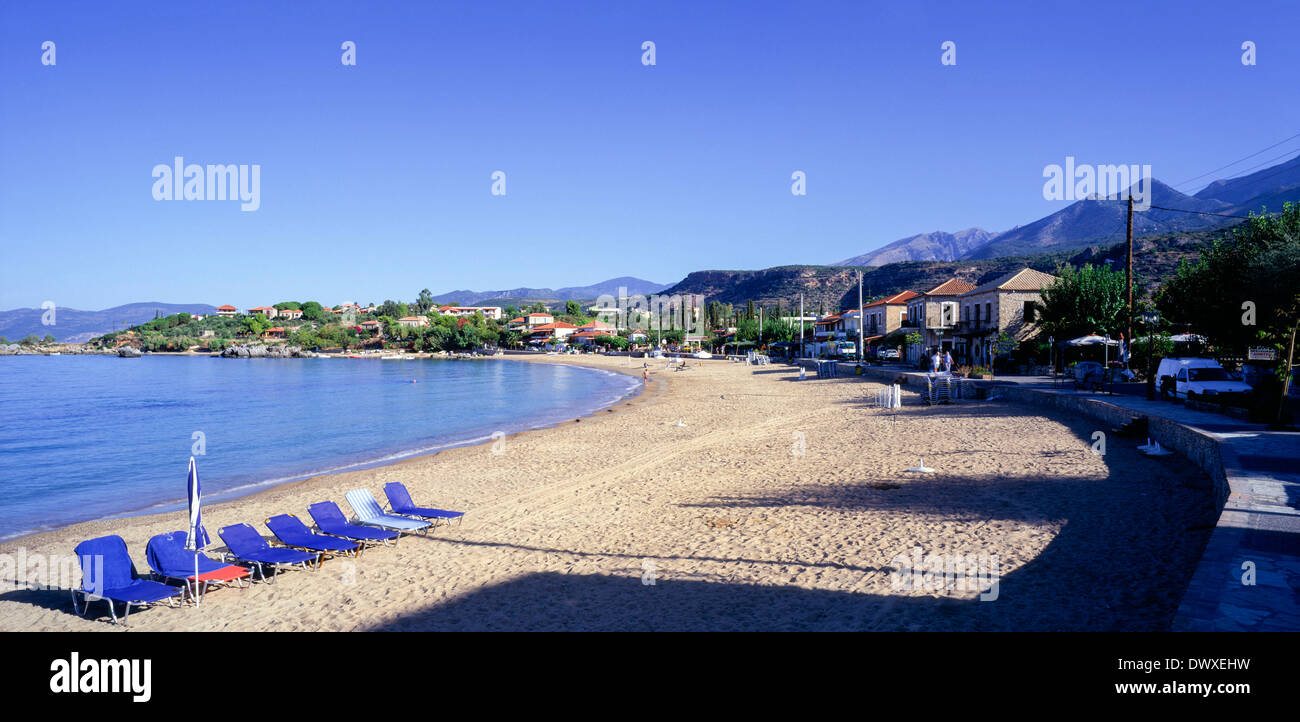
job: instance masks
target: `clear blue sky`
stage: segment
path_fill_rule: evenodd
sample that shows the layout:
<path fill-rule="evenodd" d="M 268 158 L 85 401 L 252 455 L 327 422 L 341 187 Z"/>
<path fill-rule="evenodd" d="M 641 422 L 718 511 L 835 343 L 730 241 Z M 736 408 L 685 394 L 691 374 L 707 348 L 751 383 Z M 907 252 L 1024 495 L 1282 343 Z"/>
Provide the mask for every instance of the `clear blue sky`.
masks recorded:
<path fill-rule="evenodd" d="M 1295 2 L 982 3 L 968 2 L 356 2 L 4 2 L 0 12 L 0 308 L 35 307 L 50 299 L 61 307 L 96 309 L 139 300 L 256 306 L 285 300 L 374 301 L 459 289 L 584 285 L 624 274 L 670 283 L 692 271 L 833 262 L 914 233 L 979 226 L 1000 231 L 1062 208 L 1042 198 L 1043 167 L 1072 155 L 1082 163 L 1140 163 L 1168 183 L 1189 178 L 1300 132 L 1298 6 Z M 261 164 L 261 209 L 242 213 L 235 202 L 155 202 L 151 169 L 179 155 L 188 162 Z M 494 170 L 507 172 L 507 196 L 489 194 Z M 957 43 L 957 66 L 941 66 L 941 42 Z M 340 64 L 344 40 L 357 42 L 357 66 Z M 789 193 L 794 170 L 807 173 L 807 196 Z M 641 65 L 641 43 L 656 42 L 657 66 Z M 1257 43 L 1258 65 L 1242 66 L 1242 42 Z M 41 65 L 41 43 L 55 41 L 57 66 Z"/>

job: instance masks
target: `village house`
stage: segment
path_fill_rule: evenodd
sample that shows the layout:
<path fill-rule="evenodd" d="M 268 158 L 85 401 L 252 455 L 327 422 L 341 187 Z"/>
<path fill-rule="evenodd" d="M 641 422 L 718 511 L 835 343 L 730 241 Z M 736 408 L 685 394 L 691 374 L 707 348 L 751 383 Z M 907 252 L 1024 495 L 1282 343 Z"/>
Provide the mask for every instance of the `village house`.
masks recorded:
<path fill-rule="evenodd" d="M 953 350 L 955 342 L 953 332 L 958 321 L 959 297 L 976 288 L 973 284 L 954 278 L 946 281 L 912 299 L 907 302 L 907 318 L 922 336 L 922 347 L 912 346 L 907 347 L 907 361 L 916 362 L 926 349 Z"/>
<path fill-rule="evenodd" d="M 1022 341 L 1034 335 L 1037 329 L 1035 307 L 1042 299 L 1042 290 L 1057 280 L 1055 276 L 1026 267 L 999 277 L 963 294 L 957 299 L 960 305 L 960 317 L 954 332 L 955 342 L 954 355 L 974 364 L 988 366 L 999 353 L 996 343 L 999 336 L 1005 334 L 1015 341 Z M 1001 349 L 1002 354 L 1012 349 Z"/>
<path fill-rule="evenodd" d="M 235 306 L 223 305 L 216 308 L 216 315 L 223 317 L 232 317 L 237 315 L 238 311 Z"/>
<path fill-rule="evenodd" d="M 368 320 L 360 323 L 359 326 L 363 331 L 379 333 L 382 329 L 380 322 L 373 320 Z"/>
<path fill-rule="evenodd" d="M 296 320 L 301 318 L 303 314 L 300 309 L 284 309 L 282 310 L 278 310 L 277 317 L 283 317 L 292 320 Z"/>
<path fill-rule="evenodd" d="M 426 327 L 430 324 L 427 316 L 419 315 L 421 316 L 408 316 L 398 319 L 398 324 L 403 327 L 410 328 L 417 328 Z"/>
<path fill-rule="evenodd" d="M 477 313 L 482 314 L 486 319 L 500 320 L 503 316 L 503 310 L 499 307 L 472 307 L 445 305 L 438 308 L 440 314 L 456 317 L 471 317 Z"/>
<path fill-rule="evenodd" d="M 527 342 L 531 344 L 538 344 L 564 342 L 573 334 L 577 332 L 577 326 L 564 322 L 552 322 L 554 323 L 541 324 L 530 327 L 528 331 Z"/>
<path fill-rule="evenodd" d="M 901 345 L 901 332 L 908 317 L 907 304 L 921 295 L 913 291 L 906 290 L 864 305 L 864 317 L 863 342 L 868 348 L 889 345 Z"/>
<path fill-rule="evenodd" d="M 529 313 L 524 317 L 526 326 L 533 328 L 537 326 L 554 323 L 555 320 L 553 315 L 546 313 Z"/>
<path fill-rule="evenodd" d="M 269 329 L 268 329 L 262 334 L 262 338 L 266 340 L 285 339 L 285 329 L 282 327 L 274 327 Z"/>
<path fill-rule="evenodd" d="M 278 312 L 274 307 L 257 307 L 249 309 L 249 314 L 260 314 L 269 319 L 277 318 Z"/>
<path fill-rule="evenodd" d="M 578 332 L 594 332 L 599 335 L 617 335 L 617 330 L 614 325 L 598 320 L 596 320 L 582 325 L 578 327 Z"/>

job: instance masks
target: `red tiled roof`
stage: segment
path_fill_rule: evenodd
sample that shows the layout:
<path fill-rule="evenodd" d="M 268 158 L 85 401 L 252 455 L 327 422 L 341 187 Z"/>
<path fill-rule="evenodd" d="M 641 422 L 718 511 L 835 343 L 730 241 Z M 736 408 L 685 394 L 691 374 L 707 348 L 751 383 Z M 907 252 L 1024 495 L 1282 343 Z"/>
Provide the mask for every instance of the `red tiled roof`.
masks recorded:
<path fill-rule="evenodd" d="M 976 285 L 954 278 L 946 281 L 924 293 L 924 295 L 930 296 L 937 295 L 959 295 L 974 289 Z"/>
<path fill-rule="evenodd" d="M 969 292 L 970 293 L 981 293 L 993 290 L 1014 291 L 1040 291 L 1057 280 L 1055 276 L 1026 267 L 1017 271 L 1003 275 Z"/>
<path fill-rule="evenodd" d="M 228 310 L 232 311 L 234 310 L 238 310 L 234 307 L 229 305 L 224 305 L 217 307 L 217 311 Z"/>
<path fill-rule="evenodd" d="M 905 303 L 910 300 L 922 295 L 911 290 L 907 290 L 879 300 L 866 305 L 866 307 L 872 307 L 881 305 L 896 304 L 900 304 Z"/>

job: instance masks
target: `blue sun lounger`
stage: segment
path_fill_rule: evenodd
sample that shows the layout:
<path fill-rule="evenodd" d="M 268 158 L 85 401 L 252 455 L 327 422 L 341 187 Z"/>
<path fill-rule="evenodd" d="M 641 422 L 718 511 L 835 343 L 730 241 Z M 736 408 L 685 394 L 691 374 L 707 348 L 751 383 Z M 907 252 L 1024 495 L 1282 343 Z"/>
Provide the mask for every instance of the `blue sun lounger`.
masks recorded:
<path fill-rule="evenodd" d="M 185 530 L 157 535 L 151 538 L 146 547 L 146 560 L 158 577 L 180 581 L 191 599 L 196 599 L 203 594 L 210 585 L 234 583 L 237 587 L 242 588 L 241 580 L 249 576 L 249 572 L 244 568 L 215 561 L 196 551 L 184 549 L 189 534 Z"/>
<path fill-rule="evenodd" d="M 335 503 L 329 501 L 309 505 L 309 513 L 316 523 L 318 529 L 323 533 L 363 543 L 372 543 L 381 542 L 386 545 L 401 535 L 395 531 L 350 523 Z"/>
<path fill-rule="evenodd" d="M 270 547 L 262 536 L 250 525 L 241 523 L 224 527 L 219 530 L 219 535 L 226 543 L 231 555 L 237 560 L 253 564 L 262 580 L 267 582 L 264 567 L 270 565 L 274 571 L 269 583 L 273 583 L 281 566 L 290 567 L 301 565 L 308 569 L 313 560 L 319 561 L 321 555 L 292 549 Z"/>
<path fill-rule="evenodd" d="M 293 514 L 281 514 L 266 519 L 266 525 L 279 540 L 287 546 L 305 551 L 316 552 L 322 554 L 322 562 L 324 557 L 352 553 L 359 554 L 362 545 L 358 542 L 315 533 Z"/>
<path fill-rule="evenodd" d="M 458 525 L 462 522 L 465 513 L 424 507 L 416 507 L 406 487 L 401 482 L 391 482 L 384 485 L 384 491 L 393 512 L 402 515 L 420 517 L 434 521 L 435 525 L 439 521 L 457 519 Z"/>
<path fill-rule="evenodd" d="M 113 603 L 120 602 L 126 606 L 120 623 L 124 624 L 132 606 L 143 607 L 167 599 L 170 607 L 174 599 L 185 592 L 180 588 L 145 579 L 139 575 L 128 553 L 125 541 L 119 536 L 112 535 L 83 541 L 74 548 L 82 570 L 81 589 L 72 589 L 74 611 L 80 616 L 85 616 L 91 601 L 107 601 L 114 624 L 119 622 Z"/>
<path fill-rule="evenodd" d="M 395 530 L 401 532 L 425 532 L 432 526 L 431 522 L 407 517 L 384 513 L 371 493 L 364 489 L 355 489 L 345 493 L 345 497 L 356 514 L 359 523 Z"/>

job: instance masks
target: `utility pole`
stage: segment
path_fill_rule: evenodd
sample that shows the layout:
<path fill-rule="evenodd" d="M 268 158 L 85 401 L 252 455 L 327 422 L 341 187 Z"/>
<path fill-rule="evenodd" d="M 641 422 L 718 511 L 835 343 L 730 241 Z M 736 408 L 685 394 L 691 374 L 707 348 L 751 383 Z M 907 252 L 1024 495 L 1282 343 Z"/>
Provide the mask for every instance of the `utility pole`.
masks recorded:
<path fill-rule="evenodd" d="M 1127 320 L 1125 341 L 1131 346 L 1133 339 L 1133 211 L 1134 207 L 1132 193 L 1129 193 L 1127 205 L 1127 259 L 1126 274 L 1127 296 Z"/>
<path fill-rule="evenodd" d="M 802 354 L 804 353 L 804 296 L 802 292 L 800 295 L 799 319 L 800 329 L 800 341 L 797 358 L 802 358 Z"/>
<path fill-rule="evenodd" d="M 865 358 L 865 349 L 863 345 L 864 339 L 863 326 L 864 328 L 864 313 L 862 289 L 863 275 L 860 270 L 858 273 L 858 298 L 859 302 L 858 331 L 858 344 L 857 353 L 859 366 Z"/>

